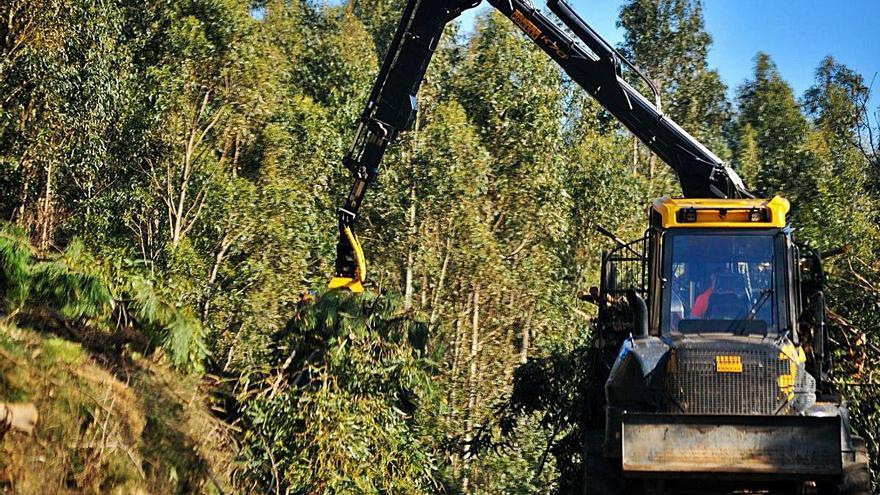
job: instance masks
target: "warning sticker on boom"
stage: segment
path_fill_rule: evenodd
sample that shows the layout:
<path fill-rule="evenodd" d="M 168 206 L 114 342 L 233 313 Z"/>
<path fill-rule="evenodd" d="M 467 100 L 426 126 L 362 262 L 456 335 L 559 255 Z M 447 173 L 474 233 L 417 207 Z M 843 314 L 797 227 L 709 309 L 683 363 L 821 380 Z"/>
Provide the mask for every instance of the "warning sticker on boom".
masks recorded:
<path fill-rule="evenodd" d="M 516 25 L 524 32 L 533 39 L 537 39 L 541 34 L 541 32 L 536 25 L 529 20 L 523 13 L 518 10 L 514 10 L 511 18 Z"/>

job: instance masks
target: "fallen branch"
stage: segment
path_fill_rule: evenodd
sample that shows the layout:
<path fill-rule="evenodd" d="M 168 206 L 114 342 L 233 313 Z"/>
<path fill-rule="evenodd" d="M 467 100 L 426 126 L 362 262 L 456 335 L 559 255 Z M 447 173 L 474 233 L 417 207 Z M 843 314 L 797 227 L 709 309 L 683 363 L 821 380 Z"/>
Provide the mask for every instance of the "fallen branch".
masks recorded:
<path fill-rule="evenodd" d="M 857 338 L 860 338 L 865 335 L 856 325 L 844 317 L 827 308 L 826 310 L 826 314 L 830 320 L 838 325 L 842 330 L 847 331 Z M 880 353 L 880 347 L 869 341 L 865 341 L 865 345 L 875 352 Z M 845 332 L 841 332 L 847 342 L 847 346 L 851 349 L 854 347 Z"/>

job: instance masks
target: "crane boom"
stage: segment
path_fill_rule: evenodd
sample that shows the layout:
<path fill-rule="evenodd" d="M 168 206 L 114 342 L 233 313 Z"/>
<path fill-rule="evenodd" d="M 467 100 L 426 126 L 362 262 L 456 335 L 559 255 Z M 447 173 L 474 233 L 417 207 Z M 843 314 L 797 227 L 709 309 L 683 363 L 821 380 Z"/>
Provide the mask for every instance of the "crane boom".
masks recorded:
<path fill-rule="evenodd" d="M 657 93 L 649 79 L 605 41 L 562 0 L 549 0 L 548 7 L 568 27 L 574 38 L 526 0 L 486 0 L 507 17 L 562 68 L 571 79 L 583 88 L 677 173 L 685 197 L 720 198 L 743 198 L 752 197 L 735 171 L 661 111 L 659 101 L 652 103 L 622 78 L 621 64 L 629 65 Z M 353 143 L 342 162 L 356 177 L 345 203 L 338 211 L 340 237 L 337 246 L 336 275 L 330 283 L 329 288 L 345 287 L 360 293 L 365 275 L 365 259 L 353 226 L 368 186 L 378 175 L 381 160 L 389 144 L 412 124 L 417 110 L 416 95 L 444 28 L 462 12 L 479 4 L 479 0 L 409 0 L 361 117 Z"/>

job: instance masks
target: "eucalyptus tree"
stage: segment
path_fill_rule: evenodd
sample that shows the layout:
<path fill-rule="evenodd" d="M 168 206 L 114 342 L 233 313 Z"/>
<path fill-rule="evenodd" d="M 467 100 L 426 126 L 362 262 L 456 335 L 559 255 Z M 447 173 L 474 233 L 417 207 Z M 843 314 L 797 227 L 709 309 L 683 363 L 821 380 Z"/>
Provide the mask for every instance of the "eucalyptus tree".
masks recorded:
<path fill-rule="evenodd" d="M 402 0 L 353 0 L 347 3 L 348 8 L 364 25 L 373 37 L 377 53 L 382 57 L 385 55 L 406 3 Z"/>
<path fill-rule="evenodd" d="M 91 1 L 5 1 L 0 8 L 4 20 L 0 45 L 0 161 L 2 168 L 3 214 L 33 235 L 39 250 L 45 250 L 54 243 L 59 229 L 69 222 L 80 223 L 95 215 L 95 199 L 112 181 L 115 165 L 121 162 L 119 141 L 122 125 L 131 109 L 128 103 L 133 91 L 130 78 L 132 55 L 123 35 L 124 11 L 117 3 L 108 2 L 100 8 L 94 8 Z"/>
<path fill-rule="evenodd" d="M 659 89 L 663 111 L 722 158 L 727 158 L 728 152 L 722 132 L 731 115 L 730 106 L 725 96 L 726 88 L 717 71 L 709 68 L 707 59 L 712 40 L 704 25 L 702 1 L 698 0 L 628 0 L 621 9 L 617 25 L 625 29 L 622 52 L 648 75 Z M 652 178 L 658 173 L 655 157 L 650 156 L 647 175 Z M 665 180 L 660 193 L 664 193 L 675 181 Z M 665 167 L 661 167 L 660 174 L 669 179 L 670 175 Z"/>
<path fill-rule="evenodd" d="M 796 181 L 809 159 L 809 154 L 805 147 L 809 126 L 806 118 L 802 113 L 789 84 L 783 78 L 767 53 L 759 53 L 755 59 L 753 78 L 747 81 L 737 89 L 737 100 L 739 111 L 735 124 L 740 134 L 753 132 L 752 139 L 758 151 L 759 170 L 755 183 L 749 185 L 760 194 L 766 196 L 783 192 L 795 201 Z M 737 161 L 747 147 L 741 148 L 735 143 Z M 748 125 L 753 131 L 742 131 Z"/>
<path fill-rule="evenodd" d="M 376 68 L 372 40 L 357 18 L 341 8 L 320 9 L 299 3 L 270 2 L 254 28 L 255 76 L 272 82 L 273 97 L 259 96 L 258 101 L 268 106 L 249 121 L 253 138 L 240 157 L 240 175 L 217 180 L 216 201 L 206 214 L 205 237 L 212 266 L 207 276 L 212 288 L 204 302 L 214 308 L 214 314 L 205 313 L 216 330 L 217 367 L 227 372 L 236 371 L 247 381 L 252 366 L 260 367 L 266 358 L 271 334 L 283 327 L 303 293 L 321 287 L 332 270 L 332 255 L 336 240 L 330 224 L 333 210 L 349 178 L 340 160 L 353 129 L 355 110 L 370 87 L 364 82 Z"/>
<path fill-rule="evenodd" d="M 879 239 L 873 221 L 876 217 L 878 196 L 872 193 L 869 184 L 870 164 L 857 145 L 860 129 L 859 102 L 866 97 L 868 89 L 860 74 L 826 56 L 816 70 L 815 83 L 803 96 L 803 107 L 814 125 L 807 144 L 816 158 L 806 176 L 798 177 L 803 187 L 813 183 L 812 191 L 801 195 L 803 200 L 813 204 L 798 220 L 812 242 L 822 248 L 835 247 L 836 243 L 849 244 L 859 252 L 865 253 L 876 247 Z"/>
<path fill-rule="evenodd" d="M 490 420 L 490 407 L 507 388 L 516 366 L 558 335 L 569 315 L 566 306 L 574 297 L 568 245 L 571 236 L 570 197 L 566 189 L 567 169 L 564 153 L 562 112 L 564 101 L 563 79 L 559 68 L 520 34 L 504 17 L 494 12 L 480 19 L 456 80 L 456 97 L 472 121 L 482 146 L 490 153 L 485 185 L 485 207 L 474 221 L 482 223 L 480 230 L 488 241 L 471 250 L 480 271 L 453 273 L 469 317 L 462 325 L 467 352 L 462 380 L 467 399 L 462 410 L 464 438 L 470 438 Z M 504 473 L 488 473 L 464 462 L 461 484 L 483 483 Z M 526 451 L 514 449 L 508 455 L 519 457 Z"/>
<path fill-rule="evenodd" d="M 875 469 L 880 441 L 876 434 L 880 421 L 880 399 L 870 386 L 860 385 L 874 383 L 880 378 L 876 370 L 880 360 L 880 315 L 877 310 L 880 305 L 880 266 L 875 258 L 880 248 L 880 236 L 877 231 L 878 198 L 871 181 L 871 156 L 864 153 L 860 141 L 863 131 L 861 106 L 868 98 L 869 90 L 861 75 L 830 57 L 825 57 L 816 69 L 814 85 L 808 89 L 803 98 L 803 107 L 813 124 L 809 146 L 817 158 L 809 178 L 801 177 L 802 182 L 815 183 L 815 192 L 810 197 L 803 193 L 801 201 L 810 201 L 801 221 L 804 225 L 803 235 L 812 245 L 825 249 L 848 245 L 850 252 L 826 261 L 829 278 L 829 314 L 835 338 L 840 344 L 837 348 L 837 377 L 851 403 L 856 426 L 868 440 Z"/>
<path fill-rule="evenodd" d="M 431 418 L 437 414 L 431 362 L 426 358 L 427 322 L 402 311 L 400 300 L 371 293 L 353 295 L 338 291 L 320 296 L 315 302 L 304 301 L 287 326 L 275 334 L 271 364 L 239 397 L 247 433 L 243 443 L 244 473 L 262 493 L 346 494 L 421 493 L 439 491 L 439 441 L 430 428 Z"/>

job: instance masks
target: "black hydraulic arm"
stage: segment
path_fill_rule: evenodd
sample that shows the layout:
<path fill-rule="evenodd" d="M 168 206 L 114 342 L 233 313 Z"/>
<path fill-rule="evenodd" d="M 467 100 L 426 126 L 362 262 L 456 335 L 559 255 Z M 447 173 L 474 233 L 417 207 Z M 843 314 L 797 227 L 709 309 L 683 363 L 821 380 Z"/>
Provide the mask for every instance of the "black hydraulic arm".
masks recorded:
<path fill-rule="evenodd" d="M 653 88 L 653 84 L 592 29 L 563 0 L 549 0 L 548 7 L 569 29 L 574 38 L 526 0 L 487 0 L 491 5 L 509 18 L 571 77 L 677 173 L 685 197 L 752 197 L 736 173 L 703 145 L 660 111 L 659 102 L 654 105 L 621 77 L 621 63 L 628 65 Z M 393 141 L 399 132 L 409 128 L 417 110 L 416 95 L 444 27 L 463 11 L 477 5 L 480 0 L 409 0 L 364 110 L 353 144 L 342 161 L 355 175 L 355 181 L 344 204 L 338 211 L 340 236 L 337 246 L 336 274 L 329 288 L 346 287 L 355 292 L 361 292 L 366 263 L 361 248 L 352 228 L 368 184 L 377 176 L 381 160 L 389 143 Z"/>
<path fill-rule="evenodd" d="M 652 103 L 624 80 L 621 75 L 621 64 L 627 64 L 653 88 L 653 84 L 600 36 L 562 0 L 548 0 L 548 7 L 568 28 L 577 40 L 561 29 L 539 10 L 525 0 L 487 0 L 497 9 L 509 18 L 562 68 L 565 72 L 676 172 L 685 196 L 704 198 L 735 198 L 752 197 L 735 171 L 663 113 L 658 106 Z"/>
<path fill-rule="evenodd" d="M 330 281 L 330 288 L 346 287 L 355 292 L 362 291 L 365 263 L 360 244 L 352 229 L 367 187 L 377 176 L 381 160 L 389 143 L 395 139 L 398 133 L 410 127 L 417 111 L 416 95 L 434 51 L 446 25 L 466 9 L 477 5 L 480 0 L 409 0 L 379 72 L 368 102 L 362 114 L 353 144 L 343 159 L 343 163 L 353 174 L 355 179 L 345 203 L 338 211 L 340 237 L 337 245 L 336 276 Z"/>

